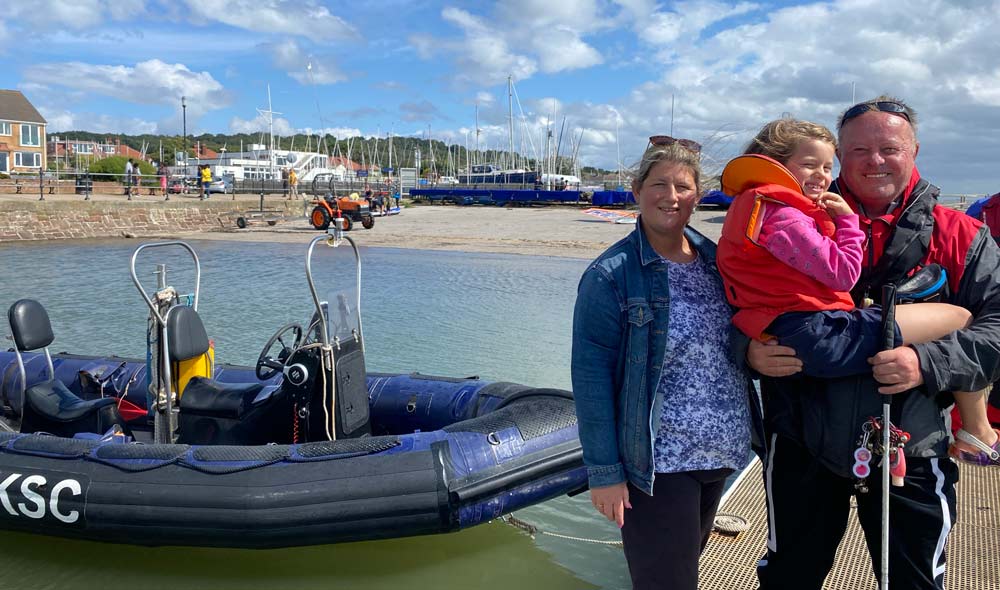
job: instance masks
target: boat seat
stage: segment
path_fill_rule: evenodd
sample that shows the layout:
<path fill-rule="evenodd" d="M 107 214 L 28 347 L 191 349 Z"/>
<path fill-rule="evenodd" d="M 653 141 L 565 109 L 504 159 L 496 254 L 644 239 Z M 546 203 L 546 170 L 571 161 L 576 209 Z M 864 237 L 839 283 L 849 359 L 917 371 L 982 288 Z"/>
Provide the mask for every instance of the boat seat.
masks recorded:
<path fill-rule="evenodd" d="M 40 349 L 44 350 L 47 363 L 49 380 L 24 388 L 26 377 L 22 369 L 21 378 L 23 392 L 20 429 L 22 433 L 44 432 L 59 436 L 71 437 L 79 433 L 104 433 L 115 425 L 120 426 L 123 432 L 130 433 L 119 413 L 116 398 L 82 399 L 69 390 L 62 382 L 54 379 L 54 370 L 47 347 L 55 340 L 47 312 L 39 302 L 27 298 L 14 302 L 8 311 L 8 320 L 20 366 L 24 367 L 21 353 Z"/>
<path fill-rule="evenodd" d="M 263 444 L 290 440 L 291 410 L 280 388 L 261 395 L 266 385 L 262 383 L 223 383 L 207 377 L 192 377 L 179 397 L 178 444 Z M 205 354 L 210 346 L 206 331 L 197 312 L 191 306 L 176 306 L 169 310 L 167 317 L 168 355 L 171 361 L 180 362 Z"/>
<path fill-rule="evenodd" d="M 44 432 L 59 436 L 71 437 L 79 433 L 104 433 L 117 424 L 127 433 L 127 428 L 117 409 L 117 399 L 107 398 L 84 400 L 72 393 L 60 380 L 50 380 L 33 386 L 25 390 L 25 405 L 22 413 L 21 432 Z"/>
<path fill-rule="evenodd" d="M 182 411 L 196 412 L 205 415 L 239 419 L 253 407 L 255 399 L 264 387 L 264 383 L 247 383 L 243 384 L 221 383 L 210 379 L 199 377 L 193 377 L 189 383 L 181 400 Z"/>

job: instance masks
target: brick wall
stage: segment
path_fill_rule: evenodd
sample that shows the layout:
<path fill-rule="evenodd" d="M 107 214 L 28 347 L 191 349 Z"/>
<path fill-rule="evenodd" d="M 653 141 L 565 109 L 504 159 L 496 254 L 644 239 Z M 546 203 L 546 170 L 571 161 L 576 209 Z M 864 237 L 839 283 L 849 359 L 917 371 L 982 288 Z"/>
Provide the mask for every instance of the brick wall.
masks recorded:
<path fill-rule="evenodd" d="M 246 201 L 210 201 L 194 203 L 159 202 L 85 201 L 34 201 L 0 200 L 0 241 L 159 236 L 182 232 L 217 230 L 235 228 L 235 221 L 249 205 Z"/>

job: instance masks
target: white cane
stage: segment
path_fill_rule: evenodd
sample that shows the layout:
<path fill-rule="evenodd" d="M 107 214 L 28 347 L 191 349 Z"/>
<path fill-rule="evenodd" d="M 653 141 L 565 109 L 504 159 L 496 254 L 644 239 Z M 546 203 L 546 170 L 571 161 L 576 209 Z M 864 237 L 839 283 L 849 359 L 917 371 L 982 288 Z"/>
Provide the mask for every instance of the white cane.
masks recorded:
<path fill-rule="evenodd" d="M 881 562 L 879 586 L 880 590 L 889 590 L 889 515 L 890 479 L 890 425 L 891 395 L 882 394 L 882 448 L 883 452 L 882 465 L 881 529 Z M 895 322 L 894 318 L 896 289 L 895 284 L 887 284 L 882 287 L 882 320 L 883 350 L 892 350 L 895 346 Z"/>

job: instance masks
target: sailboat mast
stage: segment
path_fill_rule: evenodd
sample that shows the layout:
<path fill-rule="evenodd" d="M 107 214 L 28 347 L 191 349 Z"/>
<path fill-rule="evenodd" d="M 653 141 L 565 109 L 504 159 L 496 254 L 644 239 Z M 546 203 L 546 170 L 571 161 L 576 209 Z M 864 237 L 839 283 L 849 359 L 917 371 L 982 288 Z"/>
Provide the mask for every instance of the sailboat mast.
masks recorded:
<path fill-rule="evenodd" d="M 514 120 L 513 115 L 512 97 L 513 93 L 512 88 L 513 85 L 512 80 L 512 76 L 508 76 L 508 99 L 509 115 L 508 119 L 509 127 L 509 143 L 510 165 L 511 168 L 516 168 L 514 148 L 514 141 L 513 124 Z"/>
<path fill-rule="evenodd" d="M 479 163 L 478 159 L 480 147 L 480 143 L 479 140 L 480 136 L 479 115 L 479 106 L 477 101 L 475 105 L 475 148 L 476 158 L 474 158 L 474 162 L 478 164 Z"/>
<path fill-rule="evenodd" d="M 269 137 L 270 142 L 269 147 L 270 171 L 272 179 L 276 177 L 276 159 L 274 151 L 273 115 L 271 97 L 270 87 L 268 83 L 267 87 L 268 103 Z"/>

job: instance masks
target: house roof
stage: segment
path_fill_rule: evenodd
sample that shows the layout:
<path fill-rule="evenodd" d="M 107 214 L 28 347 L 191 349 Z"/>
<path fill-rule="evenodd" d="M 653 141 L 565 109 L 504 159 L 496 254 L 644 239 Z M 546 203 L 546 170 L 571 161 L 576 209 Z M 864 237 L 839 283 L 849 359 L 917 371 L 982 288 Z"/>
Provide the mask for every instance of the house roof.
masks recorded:
<path fill-rule="evenodd" d="M 329 159 L 330 165 L 335 167 L 339 165 L 343 165 L 347 169 L 356 171 L 357 170 L 362 170 L 363 166 L 345 157 L 337 156 L 330 156 Z"/>
<path fill-rule="evenodd" d="M 0 89 L 0 120 L 45 124 L 48 123 L 46 121 L 35 108 L 20 91 Z"/>

